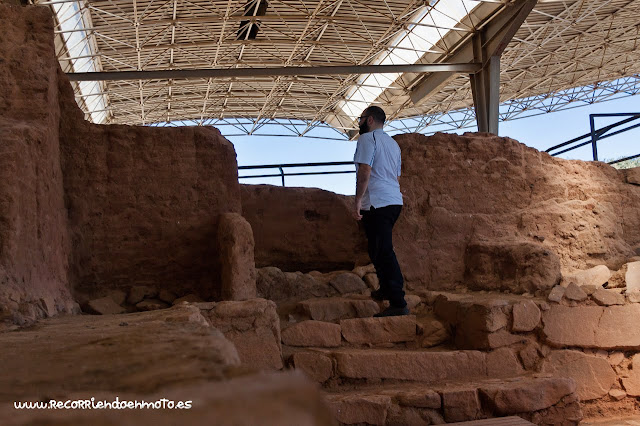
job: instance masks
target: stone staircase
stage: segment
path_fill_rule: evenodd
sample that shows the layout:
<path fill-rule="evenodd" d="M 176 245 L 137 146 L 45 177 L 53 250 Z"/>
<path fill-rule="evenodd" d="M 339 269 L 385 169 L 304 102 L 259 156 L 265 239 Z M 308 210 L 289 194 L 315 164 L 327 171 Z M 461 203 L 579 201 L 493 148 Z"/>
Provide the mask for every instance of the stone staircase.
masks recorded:
<path fill-rule="evenodd" d="M 525 297 L 499 294 L 461 294 L 437 292 L 426 292 L 406 296 L 413 315 L 399 317 L 373 318 L 384 306 L 370 299 L 367 291 L 281 303 L 277 307 L 280 318 L 283 356 L 288 367 L 300 370 L 321 385 L 334 416 L 342 424 L 405 425 L 438 424 L 514 416 L 539 424 L 577 424 L 582 418 L 575 382 L 571 379 L 538 372 L 532 341 L 528 333 L 537 326 L 526 325 L 534 321 L 538 304 L 546 302 Z"/>

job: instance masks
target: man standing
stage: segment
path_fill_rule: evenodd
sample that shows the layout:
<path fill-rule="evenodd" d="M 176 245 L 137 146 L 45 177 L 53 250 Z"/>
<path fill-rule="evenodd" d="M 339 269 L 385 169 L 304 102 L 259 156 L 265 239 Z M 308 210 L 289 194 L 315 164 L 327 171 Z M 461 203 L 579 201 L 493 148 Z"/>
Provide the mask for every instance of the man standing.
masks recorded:
<path fill-rule="evenodd" d="M 357 220 L 362 220 L 368 241 L 368 252 L 377 274 L 380 285 L 379 289 L 371 293 L 372 298 L 378 301 L 389 300 L 390 306 L 375 317 L 407 315 L 409 311 L 404 297 L 402 274 L 392 245 L 392 229 L 401 211 L 403 202 L 398 180 L 401 170 L 401 152 L 397 143 L 382 130 L 386 117 L 383 110 L 376 106 L 368 106 L 359 118 L 359 137 L 354 157 L 357 173 L 357 177 L 354 216 Z"/>

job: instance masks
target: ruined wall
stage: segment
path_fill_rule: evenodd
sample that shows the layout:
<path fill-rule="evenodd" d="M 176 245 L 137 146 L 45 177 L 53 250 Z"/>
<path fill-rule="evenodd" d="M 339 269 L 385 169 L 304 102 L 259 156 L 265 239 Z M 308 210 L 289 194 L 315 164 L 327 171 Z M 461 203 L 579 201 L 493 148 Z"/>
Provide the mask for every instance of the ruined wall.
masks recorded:
<path fill-rule="evenodd" d="M 501 138 L 487 134 L 469 133 L 462 136 L 438 133 L 430 137 L 417 134 L 398 135 L 396 139 L 402 149 L 403 167 L 400 183 L 405 199 L 405 208 L 396 228 L 396 250 L 405 275 L 409 281 L 417 282 L 434 289 L 445 288 L 464 281 L 465 251 L 470 244 L 524 244 L 549 250 L 558 256 L 563 272 L 605 264 L 611 269 L 617 269 L 635 254 L 633 248 L 640 245 L 640 187 L 626 182 L 625 174 L 603 163 L 559 160 L 508 138 Z"/>
<path fill-rule="evenodd" d="M 480 289 L 491 283 L 493 289 L 521 292 L 549 289 L 560 280 L 560 269 L 565 274 L 603 264 L 614 270 L 629 260 L 640 245 L 640 187 L 635 173 L 619 171 L 603 163 L 560 160 L 510 139 L 470 132 L 462 136 L 439 133 L 433 136 L 410 134 L 395 136 L 402 150 L 403 168 L 400 180 L 405 206 L 394 231 L 394 246 L 409 288 L 447 289 L 462 284 Z M 352 198 L 313 189 L 246 186 L 243 190 L 243 212 L 254 228 L 258 266 L 273 265 L 285 269 L 309 270 L 335 262 L 355 262 L 357 256 L 366 258 L 363 232 L 357 228 L 347 207 L 320 207 L 350 205 Z M 487 266 L 487 259 L 496 263 Z"/>
<path fill-rule="evenodd" d="M 234 147 L 214 128 L 193 127 L 167 128 L 115 125 L 93 125 L 83 121 L 73 99 L 68 82 L 62 74 L 60 80 L 62 114 L 60 124 L 60 140 L 65 194 L 72 240 L 72 279 L 79 294 L 95 295 L 98 289 L 144 285 L 167 289 L 179 294 L 193 291 L 205 298 L 218 298 L 220 289 L 220 269 L 216 247 L 218 216 L 225 212 L 240 212 L 240 196 Z"/>
<path fill-rule="evenodd" d="M 216 246 L 218 216 L 224 212 L 240 212 L 240 199 L 235 152 L 232 145 L 214 128 L 160 128 L 94 125 L 86 122 L 75 102 L 70 83 L 60 69 L 54 52 L 52 15 L 47 7 L 22 7 L 0 4 L 0 247 L 0 320 L 24 324 L 40 317 L 78 310 L 70 292 L 81 299 L 106 293 L 106 289 L 146 284 L 180 293 L 193 291 L 206 298 L 218 298 L 220 289 L 220 269 Z"/>
<path fill-rule="evenodd" d="M 69 244 L 63 195 L 63 188 L 58 141 L 58 91 L 56 69 L 57 63 L 53 54 L 53 22 L 47 8 L 30 8 L 29 13 L 24 13 L 23 7 L 0 4 L 0 110 L 0 322 L 6 321 L 23 324 L 38 318 L 74 309 L 67 282 Z"/>
<path fill-rule="evenodd" d="M 318 189 L 308 188 L 286 188 L 267 185 L 241 185 L 242 213 L 252 226 L 255 242 L 255 259 L 257 267 L 274 266 L 286 271 L 298 271 L 352 269 L 355 263 L 368 263 L 364 231 L 359 229 L 358 224 L 352 217 L 350 208 L 353 198 Z"/>

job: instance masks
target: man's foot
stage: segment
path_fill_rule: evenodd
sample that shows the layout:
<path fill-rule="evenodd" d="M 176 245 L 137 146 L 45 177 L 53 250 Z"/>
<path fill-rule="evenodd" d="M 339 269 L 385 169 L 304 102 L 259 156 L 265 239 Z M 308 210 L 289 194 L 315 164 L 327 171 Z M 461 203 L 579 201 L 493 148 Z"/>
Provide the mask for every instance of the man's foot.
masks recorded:
<path fill-rule="evenodd" d="M 390 306 L 381 312 L 374 315 L 374 317 L 379 317 L 400 316 L 409 315 L 409 310 L 406 306 L 404 307 L 396 307 Z"/>
<path fill-rule="evenodd" d="M 385 295 L 383 291 L 381 289 L 377 289 L 379 290 L 371 291 L 371 297 L 373 300 L 381 302 L 389 299 L 389 297 Z"/>

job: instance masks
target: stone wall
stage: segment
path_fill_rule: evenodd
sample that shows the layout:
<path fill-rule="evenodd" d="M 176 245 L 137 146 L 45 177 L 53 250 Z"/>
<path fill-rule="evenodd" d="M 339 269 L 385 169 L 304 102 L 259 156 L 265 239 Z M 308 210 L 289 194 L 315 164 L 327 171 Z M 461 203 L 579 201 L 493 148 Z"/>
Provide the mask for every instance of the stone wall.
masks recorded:
<path fill-rule="evenodd" d="M 0 322 L 7 321 L 22 324 L 34 319 L 74 309 L 68 286 L 68 256 L 70 248 L 66 212 L 63 199 L 63 184 L 58 141 L 58 122 L 59 118 L 57 77 L 55 70 L 58 65 L 53 52 L 53 21 L 47 8 L 31 8 L 27 14 L 22 7 L 0 4 L 0 128 Z"/>
<path fill-rule="evenodd" d="M 206 298 L 218 298 L 220 291 L 220 269 L 216 239 L 219 214 L 241 211 L 234 146 L 214 128 L 160 128 L 94 125 L 85 121 L 75 101 L 69 81 L 61 71 L 55 56 L 53 37 L 53 20 L 48 7 L 22 7 L 0 4 L 0 138 L 0 321 L 26 323 L 37 318 L 78 310 L 70 294 L 82 299 L 105 294 L 108 289 L 147 285 L 180 293 L 195 292 Z"/>
<path fill-rule="evenodd" d="M 430 137 L 417 134 L 398 135 L 396 139 L 402 148 L 403 168 L 400 180 L 405 206 L 394 231 L 395 249 L 409 288 L 449 289 L 461 284 L 482 290 L 484 281 L 491 281 L 491 287 L 520 292 L 547 289 L 558 283 L 561 276 L 602 264 L 615 271 L 632 257 L 640 246 L 640 189 L 634 172 L 617 170 L 605 164 L 557 159 L 510 139 L 477 133 L 459 135 L 439 133 Z M 351 198 L 315 189 L 247 185 L 242 188 L 243 213 L 252 225 L 255 234 L 257 266 L 275 266 L 288 271 L 343 267 L 367 261 L 363 232 L 352 219 L 349 210 Z M 494 264 L 487 263 L 487 254 Z"/>
<path fill-rule="evenodd" d="M 288 188 L 266 185 L 241 185 L 242 213 L 252 226 L 255 242 L 255 258 L 257 267 L 274 266 L 286 271 L 298 271 L 352 269 L 355 263 L 368 263 L 364 232 L 352 217 L 350 208 L 353 198 L 314 188 Z"/>
<path fill-rule="evenodd" d="M 240 212 L 240 198 L 235 151 L 231 143 L 221 136 L 217 129 L 198 127 L 162 128 L 116 125 L 103 126 L 89 124 L 80 117 L 65 77 L 61 75 L 62 115 L 60 127 L 65 196 L 72 239 L 72 278 L 78 291 L 91 294 L 95 288 L 149 285 L 174 291 L 178 294 L 194 291 L 206 298 L 219 298 L 219 274 L 216 240 L 219 214 L 226 212 Z"/>
<path fill-rule="evenodd" d="M 507 246 L 531 245 L 536 250 L 547 250 L 558 256 L 562 273 L 603 264 L 615 271 L 635 254 L 633 249 L 640 245 L 640 186 L 627 183 L 624 173 L 602 163 L 556 159 L 511 139 L 497 137 L 489 134 L 467 133 L 462 136 L 438 133 L 430 137 L 417 134 L 398 135 L 396 139 L 402 149 L 403 168 L 400 182 L 405 201 L 405 208 L 396 228 L 396 251 L 407 280 L 434 289 L 443 289 L 465 281 L 465 251 L 470 244 L 503 244 Z"/>

